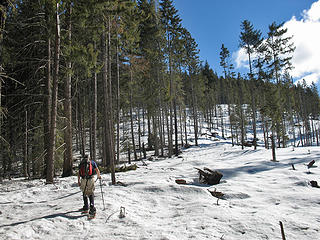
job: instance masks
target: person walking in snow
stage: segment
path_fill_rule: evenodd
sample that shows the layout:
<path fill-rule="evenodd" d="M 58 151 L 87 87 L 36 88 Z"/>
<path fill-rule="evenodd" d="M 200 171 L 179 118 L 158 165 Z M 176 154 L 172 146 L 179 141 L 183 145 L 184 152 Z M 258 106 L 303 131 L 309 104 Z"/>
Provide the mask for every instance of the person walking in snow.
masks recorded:
<path fill-rule="evenodd" d="M 89 211 L 89 215 L 91 216 L 95 216 L 96 210 L 95 206 L 94 205 L 94 196 L 95 184 L 94 175 L 97 174 L 97 178 L 101 180 L 101 177 L 99 169 L 96 162 L 92 160 L 87 156 L 89 155 L 85 155 L 83 159 L 80 163 L 79 165 L 78 178 L 78 184 L 83 194 L 83 198 L 84 204 L 83 208 L 81 209 L 83 213 L 87 213 Z M 89 198 L 90 204 L 90 211 L 89 208 L 88 201 L 88 197 Z"/>

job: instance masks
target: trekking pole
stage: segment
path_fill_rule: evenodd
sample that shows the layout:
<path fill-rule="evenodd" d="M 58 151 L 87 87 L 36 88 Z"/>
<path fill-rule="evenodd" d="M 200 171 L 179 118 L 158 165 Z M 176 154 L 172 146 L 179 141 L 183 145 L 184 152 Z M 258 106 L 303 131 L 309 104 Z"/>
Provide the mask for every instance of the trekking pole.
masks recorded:
<path fill-rule="evenodd" d="M 100 179 L 100 186 L 101 192 L 103 203 L 103 204 L 104 209 L 102 210 L 105 210 L 105 206 L 103 194 L 101 181 L 101 177 Z"/>

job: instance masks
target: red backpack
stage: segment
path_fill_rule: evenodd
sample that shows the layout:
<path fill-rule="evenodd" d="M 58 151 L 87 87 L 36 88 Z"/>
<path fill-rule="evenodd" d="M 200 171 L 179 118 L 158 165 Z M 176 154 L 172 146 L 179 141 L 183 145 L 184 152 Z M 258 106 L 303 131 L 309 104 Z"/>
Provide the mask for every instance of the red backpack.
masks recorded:
<path fill-rule="evenodd" d="M 81 177 L 89 177 L 93 175 L 94 173 L 93 167 L 91 161 L 86 160 L 80 163 L 80 168 L 79 173 Z"/>

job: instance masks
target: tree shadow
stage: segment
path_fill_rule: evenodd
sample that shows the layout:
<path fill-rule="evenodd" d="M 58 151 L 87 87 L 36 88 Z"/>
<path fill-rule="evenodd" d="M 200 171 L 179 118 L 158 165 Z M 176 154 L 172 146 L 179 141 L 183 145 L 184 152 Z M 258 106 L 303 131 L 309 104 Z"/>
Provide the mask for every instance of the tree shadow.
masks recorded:
<path fill-rule="evenodd" d="M 70 197 L 71 196 L 81 193 L 80 189 L 79 191 L 74 192 L 66 195 L 64 196 L 59 197 L 51 200 L 49 201 L 54 201 L 59 200 Z"/>
<path fill-rule="evenodd" d="M 223 174 L 223 178 L 226 179 L 230 179 L 237 176 L 242 173 L 253 174 L 269 171 L 278 168 L 291 168 L 291 163 L 296 164 L 305 163 L 307 160 L 303 158 L 289 158 L 290 161 L 286 161 L 286 163 L 277 162 L 269 161 L 263 161 L 258 163 L 260 164 L 251 165 L 247 165 L 233 168 L 217 169 L 216 170 L 221 172 Z M 251 163 L 247 163 L 245 164 L 250 164 L 254 162 L 249 162 Z"/>
<path fill-rule="evenodd" d="M 14 223 L 4 225 L 0 225 L 0 229 L 2 227 L 12 227 L 16 226 L 30 222 L 37 221 L 35 220 L 47 219 L 51 219 L 59 217 L 63 217 L 68 219 L 73 220 L 85 217 L 87 215 L 82 214 L 79 210 L 75 210 L 73 211 L 58 213 L 53 214 L 36 218 L 30 220 L 22 221 Z M 73 214 L 71 213 L 80 213 L 77 215 L 70 215 L 68 214 Z"/>

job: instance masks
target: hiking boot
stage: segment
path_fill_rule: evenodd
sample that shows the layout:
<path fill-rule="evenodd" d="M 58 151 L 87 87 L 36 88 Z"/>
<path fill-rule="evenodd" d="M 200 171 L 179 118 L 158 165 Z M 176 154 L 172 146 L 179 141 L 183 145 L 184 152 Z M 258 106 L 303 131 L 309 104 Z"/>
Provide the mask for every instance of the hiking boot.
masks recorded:
<path fill-rule="evenodd" d="M 90 209 L 89 214 L 91 215 L 95 215 L 96 213 L 96 208 L 94 206 L 90 206 Z"/>
<path fill-rule="evenodd" d="M 83 208 L 80 209 L 82 213 L 83 212 L 88 212 L 89 209 L 87 208 L 89 207 L 84 205 Z"/>

